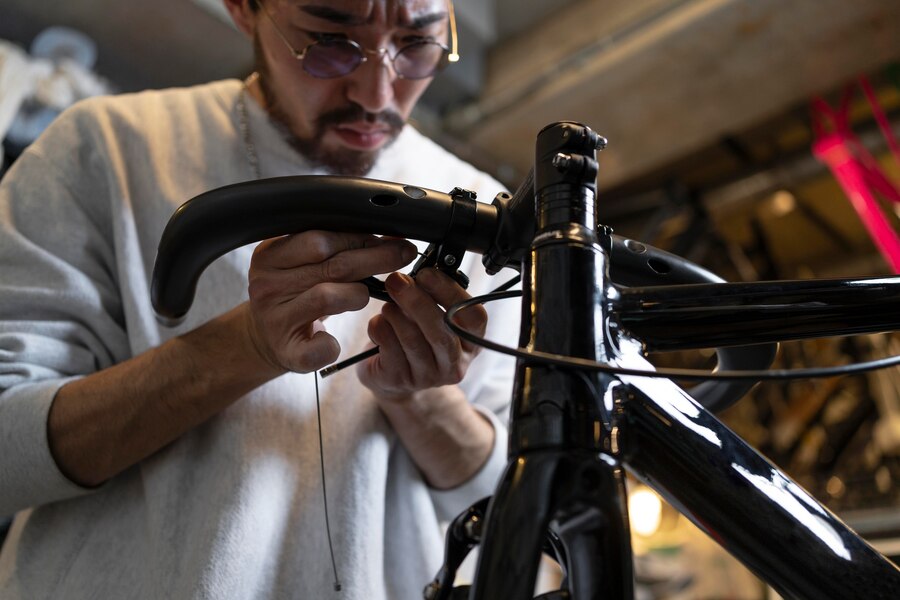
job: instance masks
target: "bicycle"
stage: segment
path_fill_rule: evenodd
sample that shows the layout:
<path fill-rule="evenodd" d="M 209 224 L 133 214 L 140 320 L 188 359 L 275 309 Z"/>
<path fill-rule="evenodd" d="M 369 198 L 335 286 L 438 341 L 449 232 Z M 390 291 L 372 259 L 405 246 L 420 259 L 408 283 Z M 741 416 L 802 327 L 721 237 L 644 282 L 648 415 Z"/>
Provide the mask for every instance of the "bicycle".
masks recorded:
<path fill-rule="evenodd" d="M 177 320 L 189 310 L 198 276 L 211 261 L 230 249 L 266 238 L 317 228 L 407 237 L 430 242 L 424 262 L 453 274 L 465 251 L 479 252 L 489 273 L 511 265 L 524 277 L 520 348 L 508 348 L 470 334 L 453 323 L 453 314 L 474 303 L 518 294 L 510 291 L 470 300 L 447 311 L 446 322 L 462 338 L 518 357 L 510 420 L 509 465 L 493 497 L 476 503 L 449 526 L 444 566 L 425 590 L 427 600 L 532 598 L 541 552 L 553 555 L 565 573 L 561 589 L 540 596 L 544 599 L 633 598 L 634 580 L 625 493 L 625 469 L 650 486 L 783 596 L 805 598 L 900 598 L 900 570 L 711 414 L 733 403 L 759 380 L 834 374 L 836 369 L 805 369 L 800 373 L 768 370 L 778 341 L 900 329 L 900 278 L 727 283 L 697 265 L 653 247 L 619 237 L 596 221 L 596 152 L 606 141 L 581 123 L 558 122 L 537 133 L 535 169 L 513 196 L 501 192 L 489 206 L 457 188 L 449 194 L 391 182 L 321 176 L 280 178 L 232 185 L 200 195 L 176 210 L 162 237 L 152 283 L 153 304 L 162 319 Z M 642 356 L 649 351 L 717 347 L 719 365 L 717 373 L 653 368 Z M 479 561 L 472 587 L 453 588 L 454 575 L 466 554 L 479 544 Z M 851 372 L 899 364 L 900 356 L 839 368 Z M 709 380 L 685 393 L 672 380 Z M 216 214 L 216 228 L 210 229 L 208 215 Z"/>

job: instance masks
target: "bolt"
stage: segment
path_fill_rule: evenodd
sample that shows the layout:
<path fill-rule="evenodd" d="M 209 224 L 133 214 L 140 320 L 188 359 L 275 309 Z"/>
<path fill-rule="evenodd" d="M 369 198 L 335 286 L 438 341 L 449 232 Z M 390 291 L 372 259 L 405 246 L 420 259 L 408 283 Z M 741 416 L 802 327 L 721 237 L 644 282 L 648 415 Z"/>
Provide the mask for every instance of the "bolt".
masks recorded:
<path fill-rule="evenodd" d="M 448 266 L 453 266 L 456 262 L 457 260 L 455 256 L 451 255 L 446 255 L 443 260 L 444 264 Z"/>
<path fill-rule="evenodd" d="M 480 536 L 480 519 L 475 515 L 473 515 L 464 523 L 463 528 L 466 535 L 471 540 L 479 540 Z"/>
<path fill-rule="evenodd" d="M 552 165 L 561 171 L 567 170 L 571 163 L 572 157 L 566 154 L 562 153 L 557 153 L 553 158 L 551 162 Z"/>

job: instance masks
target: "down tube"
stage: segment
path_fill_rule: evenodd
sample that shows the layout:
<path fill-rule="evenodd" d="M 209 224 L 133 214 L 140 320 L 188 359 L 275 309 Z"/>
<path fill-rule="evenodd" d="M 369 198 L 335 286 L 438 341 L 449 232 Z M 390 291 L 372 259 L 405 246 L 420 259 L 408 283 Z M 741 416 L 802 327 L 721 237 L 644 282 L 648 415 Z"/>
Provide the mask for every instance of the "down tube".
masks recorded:
<path fill-rule="evenodd" d="M 872 548 L 816 500 L 669 380 L 629 378 L 614 393 L 619 407 L 619 439 L 620 459 L 633 474 L 646 481 L 711 537 L 785 597 L 814 600 L 859 598 L 893 600 L 900 598 L 900 570 Z"/>

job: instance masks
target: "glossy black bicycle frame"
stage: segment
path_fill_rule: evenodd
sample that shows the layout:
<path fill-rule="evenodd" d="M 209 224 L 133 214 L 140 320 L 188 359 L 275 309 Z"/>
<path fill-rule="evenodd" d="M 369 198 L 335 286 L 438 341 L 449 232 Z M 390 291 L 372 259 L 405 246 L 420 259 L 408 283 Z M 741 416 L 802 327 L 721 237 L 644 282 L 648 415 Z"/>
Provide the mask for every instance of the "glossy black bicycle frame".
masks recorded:
<path fill-rule="evenodd" d="M 623 467 L 647 483 L 741 561 L 787 598 L 900 598 L 900 572 L 809 495 L 669 380 L 607 375 L 557 367 L 519 359 L 512 409 L 508 468 L 489 507 L 474 584 L 469 599 L 532 599 L 541 551 L 549 528 L 563 544 L 567 588 L 574 599 L 633 598 L 633 576 Z M 524 293 L 520 347 L 613 363 L 624 353 L 612 331 L 642 340 L 645 349 L 723 346 L 845 332 L 897 321 L 900 298 L 883 298 L 860 311 L 846 304 L 847 295 L 857 293 L 860 306 L 868 300 L 866 286 L 847 282 L 843 289 L 818 282 L 795 284 L 787 294 L 783 285 L 720 288 L 702 296 L 689 287 L 613 291 L 608 275 L 609 233 L 595 228 L 593 183 L 590 175 L 578 183 L 555 157 L 573 152 L 564 135 L 571 124 L 556 124 L 538 134 L 535 171 L 536 235 L 523 269 Z"/>
<path fill-rule="evenodd" d="M 639 243 L 624 242 L 595 222 L 596 135 L 578 123 L 556 123 L 538 134 L 533 187 L 512 199 L 501 194 L 492 206 L 403 184 L 346 178 L 303 177 L 238 184 L 207 193 L 180 207 L 163 234 L 152 283 L 153 305 L 164 319 L 178 320 L 190 308 L 198 275 L 218 254 L 253 241 L 315 228 L 396 235 L 441 244 L 439 258 L 469 250 L 484 254 L 489 269 L 509 264 L 520 267 L 523 278 L 521 348 L 649 369 L 642 352 L 719 346 L 720 364 L 732 345 L 900 329 L 900 278 L 733 284 L 654 285 L 719 280 L 686 261 Z M 455 566 L 478 537 L 481 547 L 475 582 L 467 596 L 473 600 L 524 600 L 532 598 L 541 552 L 551 546 L 565 571 L 565 597 L 581 600 L 633 598 L 633 573 L 623 469 L 639 477 L 785 597 L 811 600 L 864 598 L 894 600 L 900 597 L 900 571 L 791 480 L 715 418 L 703 405 L 717 407 L 722 391 L 740 394 L 748 385 L 717 382 L 691 397 L 669 380 L 604 374 L 588 369 L 553 366 L 531 359 L 518 359 L 510 422 L 509 465 L 489 506 L 483 528 L 464 545 L 447 545 Z M 426 593 L 434 599 L 461 597 L 452 588 L 453 569 L 445 567 Z M 752 346 L 737 353 L 737 362 L 753 356 Z"/>

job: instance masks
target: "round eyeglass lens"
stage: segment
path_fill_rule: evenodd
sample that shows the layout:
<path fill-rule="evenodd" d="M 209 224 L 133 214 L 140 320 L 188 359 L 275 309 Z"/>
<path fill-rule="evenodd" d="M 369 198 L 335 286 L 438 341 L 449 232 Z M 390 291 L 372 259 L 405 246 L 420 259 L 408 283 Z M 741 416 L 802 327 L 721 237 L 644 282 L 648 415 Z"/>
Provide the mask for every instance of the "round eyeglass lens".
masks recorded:
<path fill-rule="evenodd" d="M 321 40 L 308 47 L 303 62 L 303 68 L 311 75 L 318 78 L 333 78 L 345 75 L 354 70 L 362 61 L 363 55 L 360 49 L 354 44 L 347 40 Z"/>
<path fill-rule="evenodd" d="M 410 44 L 400 49 L 394 60 L 394 67 L 398 75 L 408 79 L 420 79 L 430 77 L 446 65 L 447 51 L 440 43 L 428 41 L 423 41 Z"/>

